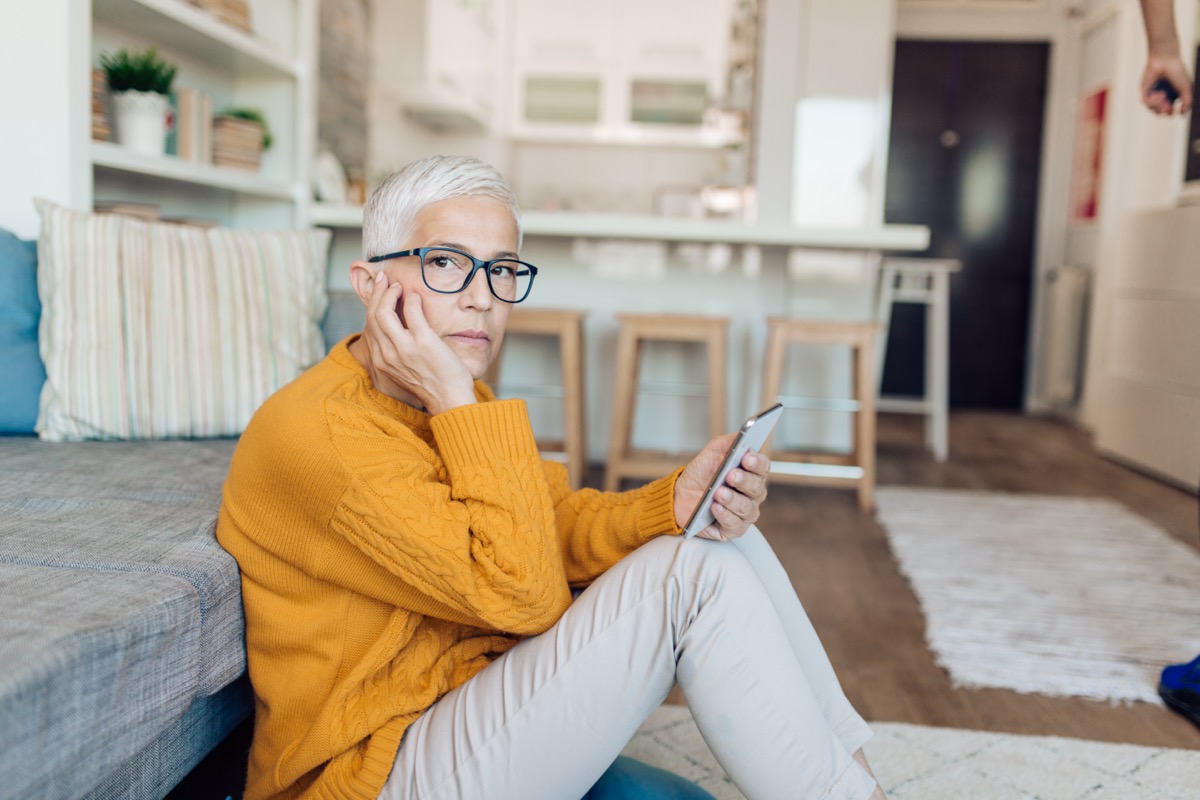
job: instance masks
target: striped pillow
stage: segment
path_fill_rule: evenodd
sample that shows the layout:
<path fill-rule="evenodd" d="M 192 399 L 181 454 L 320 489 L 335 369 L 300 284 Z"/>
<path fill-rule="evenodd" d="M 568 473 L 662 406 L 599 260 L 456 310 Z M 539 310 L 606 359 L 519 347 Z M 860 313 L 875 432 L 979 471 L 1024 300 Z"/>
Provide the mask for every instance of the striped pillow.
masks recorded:
<path fill-rule="evenodd" d="M 324 355 L 320 322 L 326 306 L 325 274 L 330 232 L 325 230 L 242 231 L 145 222 L 126 216 L 78 213 L 39 199 L 42 227 L 39 242 L 39 293 L 43 306 L 38 341 L 48 377 L 42 391 L 36 429 L 43 440 L 196 438 L 238 436 L 262 401 Z"/>

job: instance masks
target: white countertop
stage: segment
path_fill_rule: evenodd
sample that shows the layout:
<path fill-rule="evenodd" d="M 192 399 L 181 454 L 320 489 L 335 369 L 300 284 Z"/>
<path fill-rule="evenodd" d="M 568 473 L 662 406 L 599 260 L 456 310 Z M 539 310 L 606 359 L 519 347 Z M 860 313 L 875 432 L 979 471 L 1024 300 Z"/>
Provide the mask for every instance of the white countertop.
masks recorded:
<path fill-rule="evenodd" d="M 869 229 L 801 228 L 785 225 L 770 225 L 723 220 L 662 217 L 607 213 L 545 212 L 523 212 L 522 223 L 525 236 L 632 239 L 842 249 L 878 249 L 920 251 L 929 248 L 929 227 L 914 225 L 886 225 Z"/>
<path fill-rule="evenodd" d="M 680 218 L 608 213 L 552 212 L 526 211 L 521 216 L 525 236 L 600 239 L 631 239 L 686 242 L 698 242 L 834 249 L 923 251 L 929 247 L 929 227 L 918 225 L 884 225 L 872 228 L 799 228 L 786 225 L 755 224 L 724 220 Z M 361 227 L 362 207 L 316 203 L 312 208 L 312 224 L 349 228 Z"/>

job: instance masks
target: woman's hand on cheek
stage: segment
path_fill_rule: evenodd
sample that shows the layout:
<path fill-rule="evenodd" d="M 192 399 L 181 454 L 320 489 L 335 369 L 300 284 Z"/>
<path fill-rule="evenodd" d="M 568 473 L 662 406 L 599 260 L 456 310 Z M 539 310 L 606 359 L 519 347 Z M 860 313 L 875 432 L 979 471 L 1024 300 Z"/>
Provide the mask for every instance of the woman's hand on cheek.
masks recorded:
<path fill-rule="evenodd" d="M 364 334 L 371 356 L 370 377 L 376 389 L 405 402 L 410 397 L 416 398 L 430 414 L 436 414 L 454 407 L 475 402 L 473 379 L 463 362 L 429 325 L 423 313 L 422 298 L 416 293 L 404 295 L 400 283 L 390 283 L 386 275 L 381 272 L 375 276 L 368 305 Z M 402 303 L 403 321 L 397 313 L 397 305 Z"/>

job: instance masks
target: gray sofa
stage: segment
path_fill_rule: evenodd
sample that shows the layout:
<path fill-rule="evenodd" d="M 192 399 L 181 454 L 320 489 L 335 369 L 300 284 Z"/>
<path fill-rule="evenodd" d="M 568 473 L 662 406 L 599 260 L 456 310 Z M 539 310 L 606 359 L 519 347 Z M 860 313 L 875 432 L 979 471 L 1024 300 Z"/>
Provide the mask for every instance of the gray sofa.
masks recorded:
<path fill-rule="evenodd" d="M 252 695 L 245 673 L 244 625 L 237 563 L 216 543 L 215 528 L 222 487 L 236 440 L 47 443 L 30 436 L 0 436 L 0 639 L 0 799 L 162 798 L 253 711 Z M 323 327 L 327 344 L 362 328 L 363 308 L 351 292 L 332 292 Z"/>
<path fill-rule="evenodd" d="M 0 438 L 0 593 L 5 609 L 0 626 L 0 798 L 161 798 L 252 710 L 252 698 L 245 677 L 244 630 L 237 563 L 217 545 L 214 534 L 221 489 L 235 441 L 45 443 L 32 438 Z"/>

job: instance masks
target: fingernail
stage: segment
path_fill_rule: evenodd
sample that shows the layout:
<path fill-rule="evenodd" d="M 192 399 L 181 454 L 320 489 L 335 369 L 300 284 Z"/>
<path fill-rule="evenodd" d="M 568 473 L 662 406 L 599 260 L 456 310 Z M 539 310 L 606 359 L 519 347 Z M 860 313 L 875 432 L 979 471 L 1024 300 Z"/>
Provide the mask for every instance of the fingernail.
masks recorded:
<path fill-rule="evenodd" d="M 374 279 L 373 279 L 375 283 L 379 283 L 383 278 L 383 274 L 382 269 L 375 274 Z"/>

